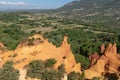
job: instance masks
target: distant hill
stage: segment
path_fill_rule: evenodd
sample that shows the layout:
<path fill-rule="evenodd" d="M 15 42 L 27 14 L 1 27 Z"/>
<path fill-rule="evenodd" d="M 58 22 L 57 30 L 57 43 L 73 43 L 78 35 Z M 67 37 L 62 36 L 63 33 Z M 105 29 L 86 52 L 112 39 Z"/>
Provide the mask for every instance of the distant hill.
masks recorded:
<path fill-rule="evenodd" d="M 97 8 L 101 8 L 110 7 L 108 8 L 113 7 L 120 7 L 119 3 L 120 5 L 120 0 L 75 0 L 71 2 L 66 4 L 63 6 L 57 9 L 60 10 L 66 10 L 79 9 L 83 8 L 86 9 Z"/>
<path fill-rule="evenodd" d="M 56 11 L 61 13 L 61 14 L 69 16 L 69 15 L 72 16 L 74 17 L 72 18 L 78 18 L 85 21 L 98 23 L 103 24 L 106 26 L 113 27 L 119 27 L 120 29 L 120 0 L 75 0 L 71 2 L 66 4 L 63 6 L 57 9 Z"/>

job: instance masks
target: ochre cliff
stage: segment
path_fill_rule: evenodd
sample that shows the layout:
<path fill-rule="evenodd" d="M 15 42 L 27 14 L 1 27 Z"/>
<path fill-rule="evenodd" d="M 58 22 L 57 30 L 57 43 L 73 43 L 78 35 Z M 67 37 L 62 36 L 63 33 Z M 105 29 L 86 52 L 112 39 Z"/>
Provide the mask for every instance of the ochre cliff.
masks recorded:
<path fill-rule="evenodd" d="M 4 53 L 6 51 L 6 47 L 4 46 L 5 45 L 0 42 L 0 54 Z"/>
<path fill-rule="evenodd" d="M 0 56 L 7 51 L 5 46 L 1 43 L 0 44 Z M 0 57 L 0 69 L 2 66 L 2 57 Z"/>
<path fill-rule="evenodd" d="M 116 53 L 118 52 L 117 51 L 116 44 L 112 45 L 113 44 L 109 44 L 107 48 L 105 50 L 105 46 L 103 44 L 101 47 L 101 51 L 103 54 L 98 58 L 100 59 L 97 59 L 96 63 L 93 64 L 95 65 L 90 66 L 90 68 L 86 70 L 85 71 L 85 77 L 88 79 L 92 79 L 94 77 L 98 77 L 107 76 L 105 75 L 112 77 L 112 74 L 116 75 L 119 79 L 120 75 L 120 55 Z M 93 60 L 95 60 L 94 58 Z M 91 63 L 93 63 L 92 61 Z"/>
<path fill-rule="evenodd" d="M 65 69 L 67 73 L 69 73 L 73 71 L 77 72 L 81 72 L 80 65 L 80 63 L 77 64 L 75 60 L 74 56 L 70 48 L 70 44 L 68 44 L 67 39 L 67 37 L 65 36 L 61 46 L 59 47 L 58 48 L 51 43 L 46 39 L 44 39 L 41 35 L 37 34 L 31 37 L 29 37 L 29 39 L 20 43 L 17 48 L 13 51 L 8 51 L 0 55 L 1 61 L 3 64 L 7 61 L 12 60 L 14 64 L 14 68 L 19 70 L 24 69 L 24 67 L 30 63 L 31 61 L 36 60 L 42 60 L 44 61 L 48 59 L 54 58 L 57 62 L 54 66 L 55 70 L 56 69 L 62 64 L 66 65 L 65 66 Z"/>

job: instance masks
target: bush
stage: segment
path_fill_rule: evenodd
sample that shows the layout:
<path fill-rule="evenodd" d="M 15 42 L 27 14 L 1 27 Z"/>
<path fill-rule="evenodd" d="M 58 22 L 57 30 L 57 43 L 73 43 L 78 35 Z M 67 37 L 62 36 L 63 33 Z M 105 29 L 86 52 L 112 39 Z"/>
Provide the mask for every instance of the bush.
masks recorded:
<path fill-rule="evenodd" d="M 84 71 L 80 76 L 80 73 L 72 72 L 68 74 L 68 80 L 85 80 L 85 78 Z"/>
<path fill-rule="evenodd" d="M 58 74 L 57 70 L 52 70 L 54 69 L 50 70 L 47 70 L 47 68 L 44 75 L 44 79 L 47 80 L 59 80 Z"/>
<path fill-rule="evenodd" d="M 56 60 L 54 59 L 49 59 L 45 61 L 45 67 L 52 67 L 56 62 Z"/>
<path fill-rule="evenodd" d="M 87 69 L 88 68 L 90 63 L 89 59 L 82 55 L 78 54 L 74 54 L 75 56 L 76 61 L 81 63 L 81 66 L 83 70 Z"/>
<path fill-rule="evenodd" d="M 7 62 L 2 66 L 4 67 L 0 69 L 0 80 L 18 80 L 19 76 L 20 75 L 18 70 L 14 69 L 12 66 L 12 62 Z"/>
<path fill-rule="evenodd" d="M 58 73 L 60 79 L 64 74 L 65 72 L 64 64 L 61 64 L 58 68 Z"/>
<path fill-rule="evenodd" d="M 100 78 L 98 77 L 93 77 L 93 79 L 91 80 L 100 80 Z"/>
<path fill-rule="evenodd" d="M 43 61 L 36 60 L 38 61 L 33 61 L 30 63 L 29 63 L 27 72 L 27 76 L 33 78 L 43 79 L 44 78 L 45 66 L 43 62 Z"/>
<path fill-rule="evenodd" d="M 25 31 L 22 31 L 20 26 L 12 25 L 8 26 L 0 26 L 1 27 L 0 34 L 0 42 L 4 43 L 5 46 L 9 48 L 7 49 L 12 49 L 12 50 L 16 48 L 16 47 L 24 38 L 28 37 L 29 34 L 24 32 Z"/>
<path fill-rule="evenodd" d="M 45 62 L 39 60 L 35 61 L 33 61 L 30 63 L 29 64 L 27 68 L 27 77 L 33 78 L 37 78 L 43 80 L 60 80 L 63 75 L 65 72 L 64 65 L 63 64 L 58 67 L 58 71 L 52 68 L 51 66 L 54 64 L 55 64 L 56 61 L 53 59 L 48 59 L 50 60 L 46 60 Z M 47 64 L 47 67 L 45 67 L 45 64 L 48 63 L 50 64 Z"/>
<path fill-rule="evenodd" d="M 81 80 L 80 77 L 80 73 L 72 72 L 69 74 L 68 75 L 68 80 Z"/>

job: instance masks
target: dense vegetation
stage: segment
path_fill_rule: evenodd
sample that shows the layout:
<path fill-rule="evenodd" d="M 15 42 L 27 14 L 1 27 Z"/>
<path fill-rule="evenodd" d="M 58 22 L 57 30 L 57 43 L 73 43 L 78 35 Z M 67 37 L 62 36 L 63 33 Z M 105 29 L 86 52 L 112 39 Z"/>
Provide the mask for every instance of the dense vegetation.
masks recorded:
<path fill-rule="evenodd" d="M 27 77 L 36 78 L 43 80 L 60 80 L 64 77 L 65 71 L 64 66 L 62 63 L 58 68 L 58 70 L 53 69 L 53 67 L 54 63 L 52 63 L 56 61 L 54 59 L 50 59 L 45 61 L 44 62 L 39 60 L 35 61 L 33 61 L 28 65 L 27 70 Z M 84 74 L 84 73 L 80 75 L 80 74 L 75 72 L 71 72 L 68 76 L 68 80 L 84 80 L 85 79 Z M 47 65 L 52 64 L 51 66 L 46 66 L 47 63 Z"/>
<path fill-rule="evenodd" d="M 45 62 L 37 60 L 38 61 L 33 61 L 29 64 L 27 68 L 28 68 L 27 71 L 27 77 L 36 78 L 43 80 L 60 80 L 63 75 L 65 71 L 64 66 L 62 65 L 58 67 L 58 71 L 53 69 L 53 65 L 54 65 L 56 61 L 53 59 L 48 59 L 50 60 L 46 60 Z"/>
<path fill-rule="evenodd" d="M 6 62 L 3 66 L 2 70 L 1 68 L 0 71 L 0 80 L 18 80 L 19 76 L 19 71 L 14 69 L 12 66 L 13 66 L 12 63 L 13 62 Z"/>
<path fill-rule="evenodd" d="M 0 26 L 0 42 L 5 43 L 3 44 L 9 48 L 7 49 L 15 49 L 18 44 L 24 39 L 27 38 L 28 34 L 22 31 L 20 26 L 12 25 L 8 26 Z"/>

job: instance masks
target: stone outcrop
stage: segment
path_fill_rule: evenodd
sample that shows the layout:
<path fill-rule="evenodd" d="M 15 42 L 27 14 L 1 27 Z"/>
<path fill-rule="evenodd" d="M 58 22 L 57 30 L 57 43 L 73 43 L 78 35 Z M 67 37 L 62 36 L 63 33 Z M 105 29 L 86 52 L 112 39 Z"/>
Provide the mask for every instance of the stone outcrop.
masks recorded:
<path fill-rule="evenodd" d="M 82 73 L 81 72 L 81 68 L 80 63 L 77 64 L 75 60 L 74 56 L 70 48 L 70 44 L 68 44 L 67 40 L 67 36 L 65 36 L 63 41 L 60 47 L 58 47 L 58 48 L 51 43 L 46 39 L 44 39 L 41 35 L 37 34 L 33 36 L 28 38 L 27 40 L 26 38 L 26 41 L 21 42 L 18 46 L 14 51 L 10 51 L 6 52 L 5 53 L 0 55 L 1 58 L 4 58 L 2 59 L 3 63 L 2 61 L 3 65 L 6 61 L 12 60 L 14 64 L 14 68 L 19 70 L 23 70 L 27 64 L 28 65 L 31 61 L 36 60 L 40 60 L 44 61 L 48 59 L 54 58 L 57 61 L 55 65 L 54 66 L 55 70 L 56 69 L 62 64 L 66 65 L 65 66 L 66 73 L 68 74 L 73 71 L 78 72 Z M 23 80 L 23 75 L 20 79 L 22 78 Z"/>
<path fill-rule="evenodd" d="M 113 44 L 109 44 L 107 48 L 106 47 L 105 52 L 103 47 L 102 49 L 101 47 L 102 51 L 101 49 L 102 53 L 104 51 L 104 54 L 101 56 L 100 57 L 97 61 L 96 64 L 95 64 L 89 68 L 90 69 L 85 70 L 85 77 L 88 79 L 92 79 L 94 77 L 100 77 L 104 76 L 109 73 L 110 74 L 114 74 L 119 77 L 120 77 L 120 70 L 119 72 L 120 66 L 120 60 L 119 56 L 120 56 L 118 53 L 117 55 L 117 51 L 116 44 L 112 45 Z M 117 78 L 115 79 L 117 80 Z"/>
<path fill-rule="evenodd" d="M 5 47 L 1 42 L 0 43 L 0 47 Z"/>
<path fill-rule="evenodd" d="M 105 50 L 105 45 L 103 43 L 100 47 L 100 51 L 102 55 L 103 54 Z"/>
<path fill-rule="evenodd" d="M 96 53 L 92 54 L 89 56 L 90 63 L 90 66 L 94 65 L 97 61 L 99 59 L 99 55 Z"/>
<path fill-rule="evenodd" d="M 0 54 L 4 53 L 6 48 L 7 47 L 3 46 L 5 45 L 0 42 Z"/>
<path fill-rule="evenodd" d="M 6 48 L 0 41 L 0 55 L 1 56 L 2 53 L 6 52 Z M 2 59 L 0 56 L 0 62 L 0 67 L 2 67 Z"/>

